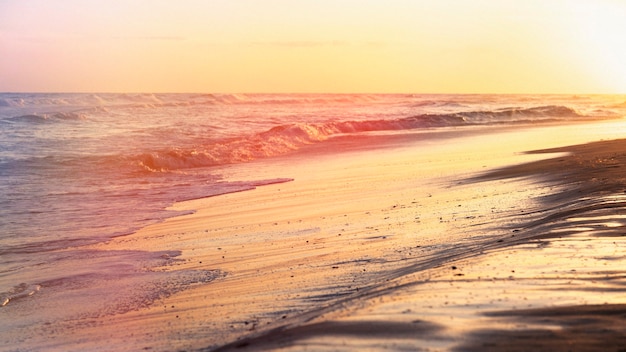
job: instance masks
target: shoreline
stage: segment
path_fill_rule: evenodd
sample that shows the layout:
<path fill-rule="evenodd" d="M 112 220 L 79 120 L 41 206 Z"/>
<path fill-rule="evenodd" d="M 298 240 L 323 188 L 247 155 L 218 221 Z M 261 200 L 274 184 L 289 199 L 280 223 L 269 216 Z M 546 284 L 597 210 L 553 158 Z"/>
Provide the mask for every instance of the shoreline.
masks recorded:
<path fill-rule="evenodd" d="M 345 343 L 354 350 L 365 347 L 389 349 L 410 337 L 415 342 L 406 348 L 453 349 L 462 342 L 468 347 L 474 336 L 467 326 L 495 329 L 516 325 L 497 315 L 484 317 L 481 312 L 510 311 L 491 291 L 511 289 L 510 282 L 541 283 L 546 279 L 532 274 L 532 266 L 525 262 L 505 263 L 519 251 L 553 250 L 534 235 L 549 227 L 553 218 L 542 219 L 545 198 L 562 190 L 562 185 L 535 178 L 533 169 L 522 175 L 515 168 L 530 163 L 561 169 L 551 163 L 551 157 L 568 158 L 569 150 L 550 150 L 550 154 L 520 154 L 526 150 L 555 148 L 571 141 L 591 141 L 613 136 L 623 121 L 581 125 L 526 128 L 483 134 L 468 133 L 411 142 L 407 136 L 390 136 L 386 148 L 363 147 L 337 154 L 312 149 L 309 153 L 226 167 L 226 177 L 236 180 L 254 170 L 259 179 L 294 179 L 290 182 L 263 186 L 254 190 L 177 203 L 170 209 L 195 213 L 175 217 L 107 242 L 81 248 L 81 256 L 108 274 L 98 294 L 107 296 L 116 310 L 77 312 L 62 320 L 31 318 L 31 326 L 17 326 L 6 339 L 30 337 L 28 345 L 37 350 L 60 346 L 67 350 L 92 349 L 212 350 L 245 347 L 252 349 L 332 349 Z M 89 306 L 89 296 L 83 298 L 76 282 L 47 283 L 33 298 L 33 312 L 58 306 Z M 467 305 L 451 304 L 453 298 L 474 291 L 469 296 L 486 298 Z M 579 244 L 553 241 L 558 255 L 572 246 L 584 248 L 588 241 L 584 237 Z M 76 268 L 64 267 L 88 278 L 93 274 L 77 260 Z M 530 299 L 538 306 L 546 301 L 545 294 Z M 609 251 L 613 243 L 603 241 L 598 248 Z M 1 313 L 21 308 L 8 304 Z M 498 170 L 508 175 L 490 175 L 490 170 Z M 524 280 L 508 279 L 526 272 Z M 460 322 L 450 326 L 450 316 Z M 599 261 L 620 264 L 617 259 Z M 615 290 L 607 286 L 605 297 Z M 560 139 L 548 138 L 558 131 Z M 326 145 L 329 150 L 342 143 Z M 381 330 L 397 333 L 372 333 Z"/>
<path fill-rule="evenodd" d="M 626 177 L 622 174 L 626 163 L 626 138 L 533 151 L 527 154 L 564 153 L 556 157 L 497 169 L 469 179 L 472 184 L 513 179 L 532 179 L 556 190 L 540 197 L 540 209 L 521 214 L 510 219 L 514 225 L 505 228 L 511 233 L 484 245 L 476 255 L 459 255 L 430 269 L 431 275 L 427 278 L 418 270 L 409 270 L 395 282 L 356 299 L 362 301 L 354 306 L 327 314 L 300 325 L 282 328 L 224 346 L 214 351 L 245 350 L 331 350 L 335 347 L 344 350 L 367 348 L 380 350 L 411 349 L 466 351 L 563 351 L 622 350 L 626 343 L 626 236 Z"/>

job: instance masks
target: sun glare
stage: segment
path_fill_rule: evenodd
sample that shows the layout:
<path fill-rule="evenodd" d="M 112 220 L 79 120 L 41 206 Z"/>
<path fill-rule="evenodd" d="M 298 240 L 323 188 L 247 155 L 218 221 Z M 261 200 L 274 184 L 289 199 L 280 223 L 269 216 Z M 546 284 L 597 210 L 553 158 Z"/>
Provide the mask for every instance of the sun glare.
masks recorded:
<path fill-rule="evenodd" d="M 626 4 L 618 1 L 577 1 L 571 9 L 575 21 L 572 25 L 578 31 L 572 33 L 572 40 L 579 41 L 582 49 L 579 53 L 581 59 L 585 61 L 585 66 L 589 68 L 598 84 L 603 85 L 606 90 L 622 93 L 626 92 L 626 38 L 626 20 Z"/>

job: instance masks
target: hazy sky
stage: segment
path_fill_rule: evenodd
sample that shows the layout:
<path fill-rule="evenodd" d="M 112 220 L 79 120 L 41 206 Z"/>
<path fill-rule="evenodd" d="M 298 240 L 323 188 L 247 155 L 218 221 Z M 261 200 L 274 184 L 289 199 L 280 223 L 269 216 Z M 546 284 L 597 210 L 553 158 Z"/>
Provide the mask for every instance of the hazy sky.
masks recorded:
<path fill-rule="evenodd" d="M 612 0 L 222 0 L 0 0 L 0 91 L 181 92 L 294 92 L 468 93 L 626 93 L 626 1 Z"/>

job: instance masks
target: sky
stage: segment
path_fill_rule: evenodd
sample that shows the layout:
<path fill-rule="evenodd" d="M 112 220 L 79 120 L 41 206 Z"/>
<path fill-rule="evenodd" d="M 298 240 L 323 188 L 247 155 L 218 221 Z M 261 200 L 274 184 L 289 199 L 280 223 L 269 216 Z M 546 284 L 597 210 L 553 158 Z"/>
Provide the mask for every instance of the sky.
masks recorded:
<path fill-rule="evenodd" d="M 243 93 L 626 93 L 626 1 L 616 0 L 224 0 L 0 0 L 0 92 L 184 92 Z"/>

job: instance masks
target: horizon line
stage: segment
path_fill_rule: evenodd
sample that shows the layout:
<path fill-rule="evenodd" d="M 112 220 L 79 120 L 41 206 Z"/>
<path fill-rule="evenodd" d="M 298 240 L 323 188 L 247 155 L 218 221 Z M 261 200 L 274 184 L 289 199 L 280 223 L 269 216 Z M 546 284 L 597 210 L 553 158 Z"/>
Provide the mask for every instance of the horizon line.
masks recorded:
<path fill-rule="evenodd" d="M 206 94 L 235 95 L 239 94 L 246 95 L 571 95 L 575 96 L 580 95 L 626 95 L 626 92 L 616 92 L 612 93 L 592 92 L 583 93 L 579 92 L 550 92 L 534 93 L 526 92 L 522 93 L 504 92 L 497 93 L 493 92 L 475 92 L 471 93 L 465 92 L 459 92 L 455 93 L 451 92 L 313 92 L 256 92 L 252 91 L 232 92 L 184 91 L 179 92 L 167 91 L 75 91 L 0 91 L 0 94 Z"/>

